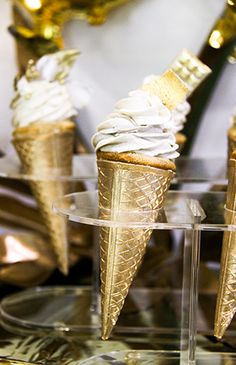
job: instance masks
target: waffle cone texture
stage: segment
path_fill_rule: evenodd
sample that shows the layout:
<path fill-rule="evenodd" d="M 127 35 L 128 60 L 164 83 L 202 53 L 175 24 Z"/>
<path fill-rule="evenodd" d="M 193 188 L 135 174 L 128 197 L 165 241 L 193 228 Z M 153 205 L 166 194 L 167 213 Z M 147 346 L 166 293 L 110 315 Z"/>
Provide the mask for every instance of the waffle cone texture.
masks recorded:
<path fill-rule="evenodd" d="M 218 338 L 222 338 L 226 330 L 230 324 L 236 312 L 236 231 L 225 231 L 223 237 L 223 241 L 221 259 L 221 265 L 217 298 L 215 318 L 214 335 Z M 226 203 L 225 220 L 226 224 L 236 225 L 236 167 L 235 152 L 233 152 L 232 157 L 229 162 L 229 167 L 228 186 Z"/>
<path fill-rule="evenodd" d="M 74 136 L 74 123 L 70 121 L 64 121 L 56 123 L 48 124 L 44 123 L 40 123 L 16 129 L 13 134 L 13 139 L 12 141 L 21 161 L 25 173 L 35 178 L 29 180 L 30 186 L 35 197 L 48 232 L 53 250 L 56 256 L 59 269 L 66 274 L 68 271 L 68 253 L 66 227 L 66 221 L 52 211 L 52 204 L 57 198 L 70 192 L 70 183 L 57 179 L 56 176 L 70 176 L 72 167 L 73 146 Z"/>
<path fill-rule="evenodd" d="M 162 208 L 166 191 L 168 190 L 173 174 L 174 164 L 168 160 L 159 161 L 160 164 L 161 168 L 153 167 L 154 160 L 144 157 L 132 154 L 98 153 L 97 166 L 98 164 L 98 178 L 99 200 L 100 217 L 108 220 L 128 222 L 154 222 L 158 216 L 158 210 Z M 101 281 L 102 311 L 102 339 L 108 339 L 122 308 L 130 286 L 143 258 L 148 243 L 152 232 L 151 228 L 127 228 L 123 226 L 119 227 L 102 227 L 100 231 Z M 157 164 L 160 159 L 156 159 Z M 151 162 L 152 166 L 147 164 Z M 136 214 L 138 211 L 138 219 Z"/>

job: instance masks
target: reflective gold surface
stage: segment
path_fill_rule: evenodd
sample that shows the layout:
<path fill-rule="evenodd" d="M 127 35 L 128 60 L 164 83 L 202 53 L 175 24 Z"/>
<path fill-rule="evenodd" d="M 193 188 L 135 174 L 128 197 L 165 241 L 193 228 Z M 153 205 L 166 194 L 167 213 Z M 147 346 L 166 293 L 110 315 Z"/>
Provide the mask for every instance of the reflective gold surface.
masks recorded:
<path fill-rule="evenodd" d="M 164 201 L 165 194 L 168 189 L 173 173 L 171 170 L 163 170 L 147 166 L 101 160 L 98 160 L 98 174 L 100 218 L 105 219 L 118 220 L 120 219 L 125 220 L 132 219 L 132 211 L 140 211 L 139 217 L 140 221 L 155 221 L 162 206 Z M 101 277 L 102 311 L 102 339 L 108 339 L 122 308 L 130 286 L 139 267 L 146 250 L 152 231 L 147 228 L 143 229 L 125 228 L 112 228 L 102 227 L 100 231 Z"/>
<path fill-rule="evenodd" d="M 217 338 L 222 338 L 226 330 L 230 324 L 236 311 L 236 299 L 235 295 L 236 285 L 236 233 L 233 231 L 224 232 L 221 260 L 221 267 L 217 300 L 216 308 L 215 323 L 214 333 Z M 226 203 L 226 209 L 225 220 L 227 224 L 236 225 L 236 159 L 230 159 L 229 166 L 229 179 Z"/>
<path fill-rule="evenodd" d="M 19 9 L 23 15 L 29 26 L 16 26 L 15 32 L 17 33 L 26 39 L 32 39 L 36 37 L 39 37 L 43 39 L 52 41 L 59 49 L 63 47 L 63 39 L 61 33 L 65 22 L 72 18 L 86 20 L 93 25 L 98 25 L 104 23 L 109 12 L 113 9 L 131 0 L 59 0 L 61 1 L 53 0 L 13 0 L 13 2 Z"/>
<path fill-rule="evenodd" d="M 217 20 L 215 25 L 212 30 L 208 40 L 209 45 L 213 48 L 218 49 L 222 47 L 227 43 L 234 39 L 236 36 L 236 4 L 235 0 L 228 0 L 226 4 L 225 10 L 222 16 Z M 236 59 L 236 48 L 233 53 L 229 58 L 230 62 L 234 63 Z"/>
<path fill-rule="evenodd" d="M 30 183 L 32 191 L 36 199 L 46 227 L 50 237 L 50 241 L 57 259 L 58 264 L 63 273 L 68 273 L 68 245 L 66 225 L 65 219 L 55 214 L 52 210 L 52 205 L 56 198 L 70 192 L 70 185 L 68 182 L 58 181 L 56 177 L 61 175 L 70 176 L 72 169 L 73 141 L 74 141 L 74 124 L 69 121 L 63 121 L 50 125 L 44 124 L 33 127 L 18 128 L 14 131 L 13 142 L 15 148 L 21 160 L 24 169 L 26 173 L 36 177 Z M 54 172 L 55 178 L 47 178 Z"/>
<path fill-rule="evenodd" d="M 24 287 L 36 285 L 46 280 L 55 268 L 56 264 L 55 259 L 49 247 L 47 240 L 45 240 L 38 234 L 31 232 L 19 232 L 15 233 L 1 234 L 0 239 L 0 278 L 1 282 L 22 287 Z"/>

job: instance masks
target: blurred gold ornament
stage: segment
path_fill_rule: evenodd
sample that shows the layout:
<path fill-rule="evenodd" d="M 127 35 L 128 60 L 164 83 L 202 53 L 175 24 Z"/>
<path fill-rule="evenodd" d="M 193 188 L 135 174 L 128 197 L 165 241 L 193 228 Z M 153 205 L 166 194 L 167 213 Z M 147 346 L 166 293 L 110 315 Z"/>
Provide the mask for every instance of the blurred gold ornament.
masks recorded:
<path fill-rule="evenodd" d="M 55 259 L 48 246 L 48 243 L 38 234 L 34 232 L 19 232 L 11 234 L 2 234 L 0 238 L 0 281 L 17 286 L 26 287 L 40 284 L 48 278 L 55 269 L 56 265 Z"/>
<path fill-rule="evenodd" d="M 212 48 L 219 49 L 236 37 L 236 0 L 227 0 L 225 10 L 222 16 L 217 21 L 210 35 L 208 40 L 209 44 Z M 229 61 L 232 63 L 236 62 L 236 48 L 234 48 L 233 54 L 229 57 Z"/>
<path fill-rule="evenodd" d="M 17 26 L 9 30 L 17 35 L 26 39 L 33 38 L 38 38 L 53 42 L 59 49 L 63 48 L 63 39 L 61 33 L 65 22 L 73 18 L 84 20 L 93 25 L 99 25 L 105 22 L 108 14 L 112 9 L 131 0 L 62 0 L 58 1 L 54 0 L 13 0 L 13 3 L 24 18 L 26 22 L 27 26 Z"/>

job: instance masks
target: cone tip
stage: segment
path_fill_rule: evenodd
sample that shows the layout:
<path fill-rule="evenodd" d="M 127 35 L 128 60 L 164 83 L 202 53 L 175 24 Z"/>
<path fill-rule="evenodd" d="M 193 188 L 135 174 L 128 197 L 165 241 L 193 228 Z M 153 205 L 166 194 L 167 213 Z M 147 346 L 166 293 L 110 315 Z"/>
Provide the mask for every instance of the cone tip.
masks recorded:
<path fill-rule="evenodd" d="M 102 334 L 101 336 L 102 340 L 108 340 L 111 334 L 113 327 L 113 325 L 109 324 L 107 324 L 103 326 L 102 329 Z"/>
<path fill-rule="evenodd" d="M 218 340 L 222 339 L 223 336 L 226 329 L 226 327 L 222 326 L 215 326 L 214 333 L 214 338 L 215 336 Z"/>
<path fill-rule="evenodd" d="M 63 275 L 67 276 L 69 271 L 68 265 L 66 261 L 65 263 L 59 264 L 59 269 Z"/>

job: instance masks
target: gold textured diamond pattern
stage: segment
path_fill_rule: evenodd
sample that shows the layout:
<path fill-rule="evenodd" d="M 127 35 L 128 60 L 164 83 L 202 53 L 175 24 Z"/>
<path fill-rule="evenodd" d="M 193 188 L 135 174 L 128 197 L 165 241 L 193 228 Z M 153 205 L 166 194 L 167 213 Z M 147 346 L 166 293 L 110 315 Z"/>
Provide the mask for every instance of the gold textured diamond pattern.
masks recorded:
<path fill-rule="evenodd" d="M 236 312 L 236 237 L 235 232 L 224 232 L 224 238 L 222 251 L 221 264 L 221 281 L 220 279 L 218 298 L 216 311 L 216 315 L 217 321 L 215 325 L 215 334 L 218 338 L 222 337 L 225 330 L 229 325 L 233 317 Z"/>
<path fill-rule="evenodd" d="M 53 212 L 52 209 L 53 202 L 60 196 L 64 195 L 70 191 L 70 184 L 55 177 L 61 175 L 70 176 L 71 172 L 73 147 L 74 129 L 64 130 L 59 127 L 51 130 L 45 128 L 45 132 L 38 133 L 35 139 L 35 133 L 31 134 L 29 129 L 28 133 L 19 135 L 15 134 L 13 141 L 16 150 L 21 160 L 25 173 L 35 177 L 29 181 L 32 191 L 36 199 L 45 224 L 48 230 L 54 252 L 56 255 L 59 267 L 65 274 L 68 269 L 68 260 L 66 230 L 66 223 L 64 219 Z"/>
<path fill-rule="evenodd" d="M 163 205 L 165 193 L 169 186 L 173 173 L 171 170 L 163 170 L 147 166 L 101 160 L 98 160 L 99 192 L 99 198 L 100 218 L 124 222 L 152 222 L 156 220 L 158 215 L 158 211 Z M 100 231 L 101 273 L 102 317 L 102 337 L 105 339 L 109 337 L 111 331 L 117 320 L 132 281 L 142 260 L 148 241 L 153 230 L 146 228 L 103 227 Z"/>
<path fill-rule="evenodd" d="M 224 231 L 221 259 L 221 265 L 217 298 L 215 318 L 214 335 L 218 338 L 222 338 L 232 319 L 236 311 L 236 231 Z M 226 224 L 234 226 L 236 223 L 236 160 L 232 158 L 229 162 L 228 169 L 228 186 L 226 198 L 226 203 L 225 220 Z"/>

